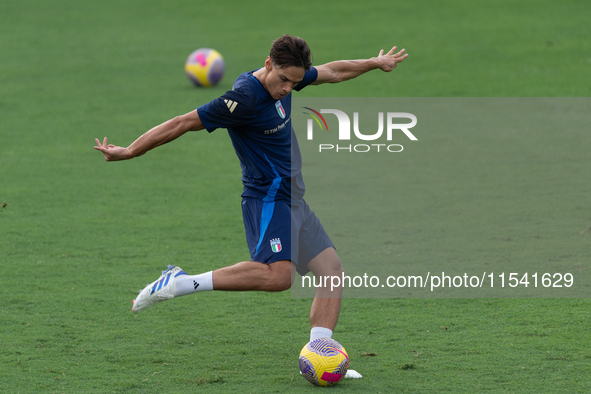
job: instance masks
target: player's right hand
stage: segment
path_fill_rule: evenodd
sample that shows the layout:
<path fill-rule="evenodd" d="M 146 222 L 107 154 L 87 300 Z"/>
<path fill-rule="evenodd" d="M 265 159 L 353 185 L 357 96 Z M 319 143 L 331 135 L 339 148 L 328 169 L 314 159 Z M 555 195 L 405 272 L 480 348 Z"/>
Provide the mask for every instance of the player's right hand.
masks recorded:
<path fill-rule="evenodd" d="M 104 156 L 106 161 L 114 161 L 125 160 L 130 158 L 127 152 L 127 148 L 116 146 L 112 144 L 107 144 L 107 137 L 105 137 L 102 143 L 97 139 L 95 139 L 97 145 L 93 148 L 102 152 Z"/>

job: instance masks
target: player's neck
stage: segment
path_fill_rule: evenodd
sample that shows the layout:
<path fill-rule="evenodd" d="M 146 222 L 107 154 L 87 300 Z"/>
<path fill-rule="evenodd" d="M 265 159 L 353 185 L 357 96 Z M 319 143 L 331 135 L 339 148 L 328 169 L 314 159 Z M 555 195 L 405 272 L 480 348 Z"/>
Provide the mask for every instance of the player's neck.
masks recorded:
<path fill-rule="evenodd" d="M 255 71 L 254 71 L 252 75 L 260 82 L 263 87 L 267 92 L 269 91 L 267 87 L 266 80 L 267 80 L 268 70 L 264 67 L 263 67 L 259 69 Z"/>

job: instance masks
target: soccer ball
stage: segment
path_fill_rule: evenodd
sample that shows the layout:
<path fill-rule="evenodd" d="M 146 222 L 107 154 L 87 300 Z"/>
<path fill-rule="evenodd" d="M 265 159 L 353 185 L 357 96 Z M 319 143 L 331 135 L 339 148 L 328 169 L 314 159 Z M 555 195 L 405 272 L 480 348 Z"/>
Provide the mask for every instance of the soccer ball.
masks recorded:
<path fill-rule="evenodd" d="M 301 373 L 310 383 L 320 386 L 330 386 L 334 385 L 344 377 L 349 366 L 349 361 L 347 353 L 343 346 L 333 339 L 325 338 L 318 338 L 305 345 L 300 354 L 299 361 L 299 365 Z"/>
<path fill-rule="evenodd" d="M 185 63 L 185 71 L 189 79 L 197 86 L 212 86 L 218 83 L 222 78 L 225 70 L 225 66 L 223 58 L 216 50 L 208 48 L 201 48 L 190 54 Z"/>

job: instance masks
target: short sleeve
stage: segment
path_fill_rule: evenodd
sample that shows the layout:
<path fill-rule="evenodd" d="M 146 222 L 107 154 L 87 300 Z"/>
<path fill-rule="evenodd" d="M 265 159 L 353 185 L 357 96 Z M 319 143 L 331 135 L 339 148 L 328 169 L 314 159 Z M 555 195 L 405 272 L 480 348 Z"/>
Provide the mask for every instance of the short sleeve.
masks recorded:
<path fill-rule="evenodd" d="M 306 71 L 303 80 L 298 83 L 295 87 L 294 90 L 299 91 L 310 84 L 316 81 L 318 74 L 317 69 L 314 67 L 310 67 L 310 69 Z"/>
<path fill-rule="evenodd" d="M 218 128 L 228 128 L 242 126 L 250 121 L 253 113 L 252 109 L 253 103 L 251 98 L 242 89 L 238 89 L 227 92 L 220 97 L 198 108 L 197 109 L 199 117 L 208 132 L 212 132 Z"/>

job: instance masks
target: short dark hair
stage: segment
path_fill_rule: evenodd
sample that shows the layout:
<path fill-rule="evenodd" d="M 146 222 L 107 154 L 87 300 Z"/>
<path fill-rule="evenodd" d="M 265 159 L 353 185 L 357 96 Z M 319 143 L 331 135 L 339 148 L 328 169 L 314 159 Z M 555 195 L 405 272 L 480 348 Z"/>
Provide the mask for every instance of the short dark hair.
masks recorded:
<path fill-rule="evenodd" d="M 307 43 L 301 38 L 285 34 L 274 41 L 271 48 L 270 57 L 276 66 L 280 68 L 290 66 L 301 67 L 308 71 L 312 63 L 312 55 Z"/>

